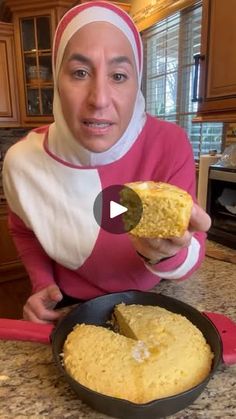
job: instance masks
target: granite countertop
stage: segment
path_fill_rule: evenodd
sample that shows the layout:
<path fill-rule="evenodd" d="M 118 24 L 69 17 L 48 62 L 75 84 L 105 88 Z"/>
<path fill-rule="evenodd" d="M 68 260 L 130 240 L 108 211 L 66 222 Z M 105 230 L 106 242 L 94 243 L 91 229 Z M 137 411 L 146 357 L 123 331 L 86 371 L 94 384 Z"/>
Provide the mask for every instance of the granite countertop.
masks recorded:
<path fill-rule="evenodd" d="M 52 358 L 51 348 L 49 345 L 30 342 L 0 341 L 0 419 L 44 418 L 57 419 L 63 418 L 78 419 L 99 419 L 108 417 L 95 411 L 81 402 L 60 373 Z M 236 273 L 235 264 L 221 261 L 207 257 L 201 267 L 189 280 L 177 283 L 168 281 L 164 281 L 154 290 L 181 300 L 193 306 L 201 311 L 213 311 L 223 313 L 231 317 L 236 323 Z M 217 370 L 200 396 L 191 406 L 174 415 L 168 417 L 175 419 L 220 419 L 236 418 L 236 365 L 227 366 L 222 364 Z"/>

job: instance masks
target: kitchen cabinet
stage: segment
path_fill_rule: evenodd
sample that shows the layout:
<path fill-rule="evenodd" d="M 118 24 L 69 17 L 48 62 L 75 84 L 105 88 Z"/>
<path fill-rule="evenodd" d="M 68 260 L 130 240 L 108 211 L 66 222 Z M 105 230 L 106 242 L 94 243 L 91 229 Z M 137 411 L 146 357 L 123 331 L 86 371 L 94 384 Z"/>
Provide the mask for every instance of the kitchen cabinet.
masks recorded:
<path fill-rule="evenodd" d="M 14 31 L 13 24 L 0 22 L 0 99 L 0 127 L 4 127 L 15 126 L 19 125 L 19 114 L 18 97 L 17 90 L 18 92 L 16 73 L 16 66 L 14 52 Z"/>
<path fill-rule="evenodd" d="M 9 60 L 1 60 L 0 69 L 0 91 L 1 95 L 0 116 L 7 117 L 7 121 L 17 122 L 20 118 L 20 125 L 25 126 L 33 127 L 49 123 L 53 121 L 52 111 L 53 99 L 53 91 L 52 68 L 51 63 L 53 38 L 57 24 L 66 11 L 76 3 L 74 0 L 45 0 L 41 1 L 29 0 L 4 0 L 4 9 L 8 16 L 11 16 L 14 30 L 15 46 L 9 49 L 9 56 L 12 52 L 11 65 Z M 18 98 L 9 95 L 17 95 L 17 86 L 12 87 L 14 77 L 10 74 L 17 71 L 19 99 L 20 117 L 19 119 L 17 111 Z M 112 2 L 128 12 L 131 4 L 123 2 Z M 6 81 L 9 76 L 11 83 L 8 89 Z M 15 63 L 13 59 L 13 48 L 15 51 Z M 11 23 L 7 25 L 11 28 Z"/>
<path fill-rule="evenodd" d="M 124 10 L 125 10 L 128 14 L 131 8 L 131 1 L 126 2 L 121 0 L 122 1 L 115 1 L 107 0 L 107 2 L 109 2 L 119 7 Z M 73 2 L 73 5 L 78 4 L 80 4 L 88 2 L 90 0 L 80 0 L 80 1 L 78 0 L 77 2 Z"/>
<path fill-rule="evenodd" d="M 236 39 L 235 8 L 236 4 L 235 0 L 229 0 L 225 1 L 219 0 L 203 0 L 202 31 L 201 54 L 195 59 L 199 60 L 200 68 L 199 90 L 197 119 L 208 121 L 221 121 L 230 122 L 236 120 L 236 55 L 235 53 Z"/>
<path fill-rule="evenodd" d="M 0 257 L 0 317 L 13 318 L 22 318 L 23 305 L 29 296 L 31 291 L 31 285 L 27 274 L 20 260 L 13 242 L 8 229 L 7 220 L 7 206 L 3 201 L 0 205 L 0 250 L 1 248 Z"/>
<path fill-rule="evenodd" d="M 121 8 L 128 13 L 130 12 L 131 6 L 131 1 L 129 2 L 124 2 L 120 1 L 122 2 L 117 1 L 116 3 L 116 1 L 112 1 L 113 4 Z"/>
<path fill-rule="evenodd" d="M 62 16 L 69 8 L 74 1 L 68 0 L 51 0 L 38 2 L 31 0 L 6 0 L 5 3 L 12 13 L 12 21 L 14 26 L 15 40 L 16 64 L 19 83 L 19 94 L 21 117 L 21 124 L 24 126 L 37 126 L 41 124 L 52 122 L 53 85 L 51 61 L 53 36 L 58 22 Z"/>

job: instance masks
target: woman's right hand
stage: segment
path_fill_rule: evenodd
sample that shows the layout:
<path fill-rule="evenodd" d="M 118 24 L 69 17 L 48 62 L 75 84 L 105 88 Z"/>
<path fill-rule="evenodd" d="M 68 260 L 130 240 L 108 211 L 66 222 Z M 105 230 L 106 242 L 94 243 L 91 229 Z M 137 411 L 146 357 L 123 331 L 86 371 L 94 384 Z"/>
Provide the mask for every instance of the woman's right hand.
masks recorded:
<path fill-rule="evenodd" d="M 31 295 L 28 299 L 23 309 L 23 319 L 39 323 L 49 323 L 57 321 L 62 315 L 61 313 L 54 310 L 57 303 L 62 300 L 63 296 L 58 286 L 53 284 Z"/>

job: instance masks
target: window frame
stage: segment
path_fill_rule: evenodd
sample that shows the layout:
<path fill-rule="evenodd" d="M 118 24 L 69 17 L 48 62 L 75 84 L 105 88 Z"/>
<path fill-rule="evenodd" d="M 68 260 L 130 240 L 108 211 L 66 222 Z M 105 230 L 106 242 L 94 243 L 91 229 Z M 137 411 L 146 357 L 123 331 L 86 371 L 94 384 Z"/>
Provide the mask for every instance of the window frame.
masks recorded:
<path fill-rule="evenodd" d="M 148 39 L 152 38 L 161 33 L 161 25 L 165 24 L 164 22 L 175 18 L 179 16 L 179 20 L 178 29 L 179 29 L 177 50 L 178 56 L 178 65 L 177 76 L 176 95 L 175 114 L 164 113 L 162 117 L 162 115 L 153 114 L 160 119 L 170 120 L 182 126 L 187 132 L 190 141 L 192 145 L 195 160 L 199 160 L 201 154 L 205 154 L 209 152 L 213 149 L 218 152 L 222 151 L 224 143 L 224 137 L 225 129 L 224 124 L 215 122 L 211 123 L 201 122 L 195 122 L 194 119 L 197 110 L 196 105 L 184 112 L 181 108 L 181 103 L 184 102 L 184 108 L 190 108 L 190 98 L 186 93 L 183 102 L 183 80 L 184 74 L 183 70 L 184 66 L 183 55 L 180 46 L 182 43 L 181 38 L 186 42 L 186 37 L 184 37 L 184 21 L 189 18 L 189 13 L 192 13 L 199 8 L 203 8 L 201 2 L 197 2 L 196 4 L 169 15 L 141 33 L 144 47 L 144 61 L 143 72 L 142 89 L 147 105 L 148 101 L 148 94 L 147 87 L 148 83 L 147 64 L 147 49 Z M 192 61 L 187 63 L 185 67 L 190 67 L 189 78 L 189 88 L 192 87 L 193 81 L 194 61 L 192 56 Z M 165 86 L 166 84 L 166 77 L 168 74 L 168 70 L 163 73 L 165 80 Z M 188 129 L 189 125 L 189 116 L 191 119 L 190 125 L 191 127 L 190 133 Z M 199 49 L 200 51 L 201 39 L 201 27 L 199 36 L 200 42 Z M 199 140 L 195 140 L 197 134 L 193 131 L 198 131 Z M 219 132 L 214 136 L 214 130 L 218 130 Z M 165 32 L 172 29 L 166 28 Z M 208 132 L 213 133 L 208 136 Z M 158 80 L 158 75 L 155 79 Z M 209 142 L 209 148 L 207 145 Z"/>

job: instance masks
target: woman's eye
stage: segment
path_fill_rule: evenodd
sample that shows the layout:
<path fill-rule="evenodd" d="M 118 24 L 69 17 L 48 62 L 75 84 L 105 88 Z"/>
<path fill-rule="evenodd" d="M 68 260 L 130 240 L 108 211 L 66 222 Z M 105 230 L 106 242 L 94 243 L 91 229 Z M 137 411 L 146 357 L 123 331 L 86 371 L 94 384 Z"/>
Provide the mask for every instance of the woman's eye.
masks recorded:
<path fill-rule="evenodd" d="M 87 71 L 82 69 L 79 69 L 73 72 L 73 76 L 80 79 L 83 79 L 87 77 L 88 73 Z"/>
<path fill-rule="evenodd" d="M 122 82 L 126 80 L 127 78 L 128 77 L 124 74 L 120 73 L 116 73 L 113 75 L 113 79 L 117 82 Z"/>

